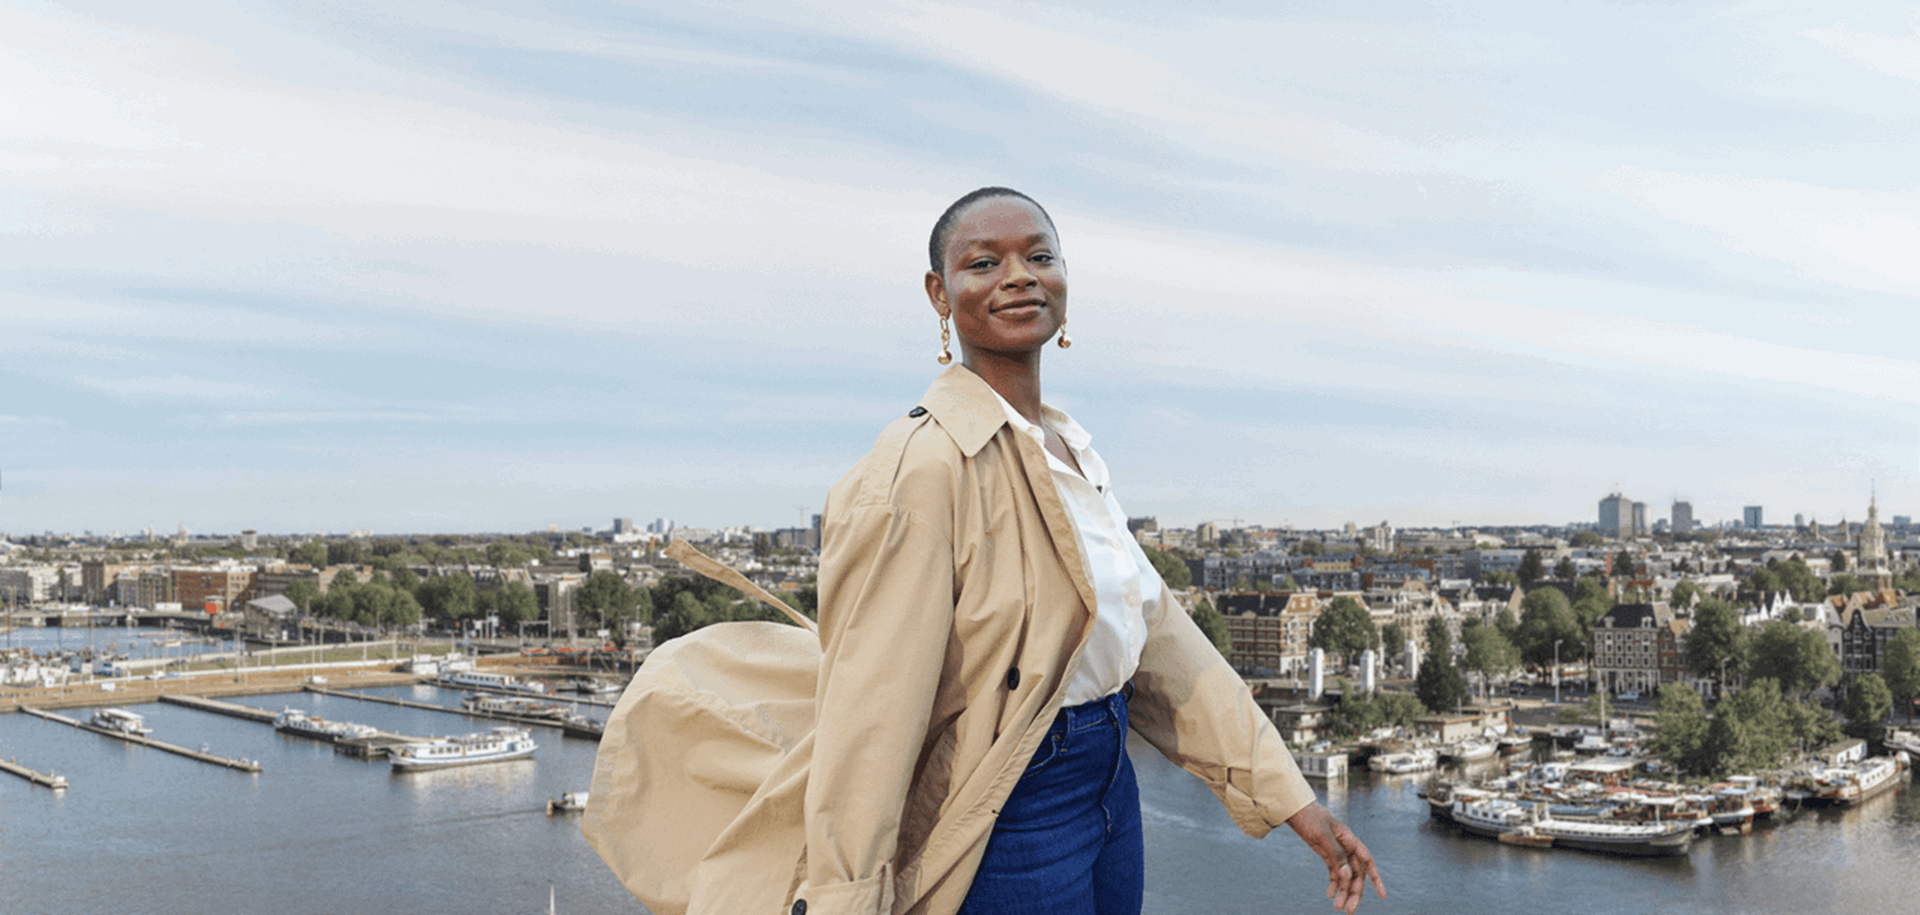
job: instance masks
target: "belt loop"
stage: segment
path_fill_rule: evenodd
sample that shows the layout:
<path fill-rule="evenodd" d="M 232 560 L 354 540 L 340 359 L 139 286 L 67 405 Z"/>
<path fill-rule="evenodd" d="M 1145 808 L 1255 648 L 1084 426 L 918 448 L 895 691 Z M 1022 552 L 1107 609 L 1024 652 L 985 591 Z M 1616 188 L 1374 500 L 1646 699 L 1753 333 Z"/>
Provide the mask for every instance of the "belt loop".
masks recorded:
<path fill-rule="evenodd" d="M 1119 693 L 1123 702 L 1129 702 L 1136 691 L 1133 682 L 1130 678 L 1123 686 Z"/>

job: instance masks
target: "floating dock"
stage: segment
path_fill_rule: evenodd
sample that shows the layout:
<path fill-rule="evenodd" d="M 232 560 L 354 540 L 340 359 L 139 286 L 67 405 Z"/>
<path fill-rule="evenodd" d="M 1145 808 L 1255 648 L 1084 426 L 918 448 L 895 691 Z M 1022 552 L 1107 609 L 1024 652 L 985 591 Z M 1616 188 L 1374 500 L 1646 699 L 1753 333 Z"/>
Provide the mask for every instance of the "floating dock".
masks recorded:
<path fill-rule="evenodd" d="M 0 770 L 16 775 L 34 784 L 60 791 L 66 790 L 69 786 L 66 777 L 48 773 L 43 773 L 10 760 L 0 762 Z"/>
<path fill-rule="evenodd" d="M 138 745 L 151 747 L 198 761 L 246 772 L 259 773 L 264 769 L 259 763 L 246 759 L 227 758 L 138 735 L 129 734 L 104 728 L 32 707 L 22 707 L 21 711 L 52 721 Z"/>
<path fill-rule="evenodd" d="M 523 725 L 561 729 L 565 735 L 596 740 L 600 739 L 600 733 L 598 729 L 571 724 L 557 719 L 528 717 L 464 708 L 458 708 L 381 696 L 375 696 L 349 691 L 342 691 L 309 684 L 305 689 L 316 694 L 387 704 L 407 708 L 463 715 L 467 717 L 503 721 Z M 535 698 L 533 694 L 511 691 L 502 691 L 518 697 Z"/>
<path fill-rule="evenodd" d="M 424 742 L 428 739 L 382 731 L 371 737 L 359 738 L 335 738 L 330 741 L 339 752 L 355 757 L 374 758 L 388 755 L 393 748 L 412 743 Z M 253 707 L 195 696 L 177 695 L 162 698 L 167 703 L 270 725 L 275 723 L 276 713 Z M 280 733 L 326 741 L 325 737 L 298 731 L 284 730 Z M 317 692 L 329 692 L 323 689 L 308 687 Z M 339 693 L 350 697 L 352 693 Z"/>
<path fill-rule="evenodd" d="M 275 713 L 249 706 L 189 695 L 164 695 L 159 698 L 160 702 L 252 721 L 259 723 L 273 724 Z"/>

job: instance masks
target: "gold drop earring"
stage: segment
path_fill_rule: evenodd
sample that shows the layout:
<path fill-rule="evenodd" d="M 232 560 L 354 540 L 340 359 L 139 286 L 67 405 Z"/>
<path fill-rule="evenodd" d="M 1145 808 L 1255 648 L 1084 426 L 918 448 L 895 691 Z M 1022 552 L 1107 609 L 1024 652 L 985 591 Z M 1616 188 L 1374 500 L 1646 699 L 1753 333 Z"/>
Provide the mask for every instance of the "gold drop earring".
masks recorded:
<path fill-rule="evenodd" d="M 1058 347 L 1062 349 L 1068 348 L 1072 345 L 1072 341 L 1068 337 L 1065 330 L 1066 323 L 1063 319 L 1057 342 Z"/>
<path fill-rule="evenodd" d="M 950 365 L 952 358 L 949 350 L 950 334 L 947 316 L 943 315 L 940 317 L 941 345 L 941 350 L 937 358 L 937 362 L 942 365 Z"/>

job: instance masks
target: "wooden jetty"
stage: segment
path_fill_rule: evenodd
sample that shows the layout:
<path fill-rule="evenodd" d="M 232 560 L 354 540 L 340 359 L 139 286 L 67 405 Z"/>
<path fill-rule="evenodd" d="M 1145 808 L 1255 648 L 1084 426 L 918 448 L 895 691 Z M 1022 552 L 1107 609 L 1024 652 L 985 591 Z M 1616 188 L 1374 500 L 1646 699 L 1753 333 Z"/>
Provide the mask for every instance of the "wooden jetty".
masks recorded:
<path fill-rule="evenodd" d="M 263 771 L 263 767 L 253 760 L 228 758 L 146 737 L 107 729 L 32 707 L 22 707 L 22 711 L 52 721 L 138 745 L 151 747 L 191 759 L 245 772 L 257 773 Z"/>
<path fill-rule="evenodd" d="M 381 731 L 371 737 L 359 738 L 334 738 L 329 740 L 339 752 L 355 757 L 376 758 L 388 755 L 393 748 L 407 744 L 425 742 L 426 738 Z M 195 696 L 165 696 L 162 701 L 186 707 L 270 725 L 275 724 L 276 713 L 253 707 Z M 282 731 L 282 733 L 318 740 L 328 740 L 323 736 L 297 731 Z M 309 687 L 322 693 L 326 690 Z"/>
<path fill-rule="evenodd" d="M 159 698 L 160 702 L 262 723 L 272 724 L 275 718 L 275 713 L 249 706 L 190 695 L 164 695 Z"/>
<path fill-rule="evenodd" d="M 596 740 L 601 739 L 599 730 L 568 723 L 559 719 L 529 717 L 465 708 L 458 708 L 381 696 L 368 695 L 356 692 L 335 690 L 315 685 L 307 685 L 305 690 L 318 694 L 386 704 L 407 708 L 455 714 L 476 718 L 504 721 L 522 725 L 562 729 L 564 735 Z M 518 697 L 535 698 L 533 694 L 521 692 L 503 691 Z"/>
<path fill-rule="evenodd" d="M 69 786 L 66 777 L 48 773 L 43 773 L 25 766 L 20 765 L 14 760 L 0 761 L 0 770 L 13 774 L 29 781 L 34 784 L 60 791 L 66 790 Z"/>

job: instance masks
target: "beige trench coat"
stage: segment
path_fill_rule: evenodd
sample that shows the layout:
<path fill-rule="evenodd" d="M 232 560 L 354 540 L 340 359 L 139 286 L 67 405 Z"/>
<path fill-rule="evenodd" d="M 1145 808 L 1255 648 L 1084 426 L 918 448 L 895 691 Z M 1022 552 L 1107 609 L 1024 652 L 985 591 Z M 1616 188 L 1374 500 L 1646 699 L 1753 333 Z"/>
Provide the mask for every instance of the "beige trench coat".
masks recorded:
<path fill-rule="evenodd" d="M 1006 424 L 1004 410 L 984 381 L 957 364 L 938 377 L 914 411 L 887 427 L 870 453 L 832 488 L 825 512 L 819 583 L 821 648 L 810 733 L 793 741 L 687 877 L 692 913 L 954 913 L 968 891 L 998 813 L 1060 706 L 1067 674 L 1085 641 L 1094 599 L 1071 524 L 1041 447 Z M 1237 676 L 1170 594 L 1163 594 L 1149 628 L 1130 706 L 1131 726 L 1170 759 L 1206 782 L 1242 829 L 1258 839 L 1315 799 L 1281 739 Z M 715 811 L 688 809 L 685 822 L 709 820 Z M 655 822 L 680 812 L 653 810 Z"/>

